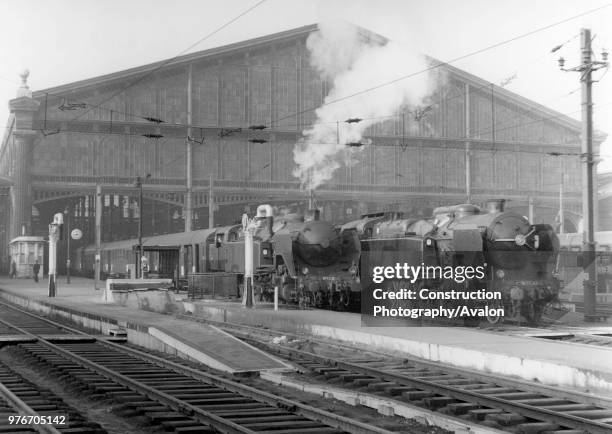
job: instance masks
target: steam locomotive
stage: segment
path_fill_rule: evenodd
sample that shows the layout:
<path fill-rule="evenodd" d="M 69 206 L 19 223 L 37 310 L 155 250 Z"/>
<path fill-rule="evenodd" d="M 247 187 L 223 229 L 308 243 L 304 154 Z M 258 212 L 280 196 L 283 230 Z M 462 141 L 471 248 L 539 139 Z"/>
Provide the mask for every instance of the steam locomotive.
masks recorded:
<path fill-rule="evenodd" d="M 504 210 L 504 200 L 488 201 L 485 209 L 469 204 L 436 208 L 432 219 L 405 218 L 399 213 L 376 214 L 364 215 L 362 219 L 347 223 L 341 227 L 341 232 L 354 232 L 361 238 L 361 251 L 360 268 L 362 291 L 362 313 L 370 313 L 374 303 L 373 292 L 379 285 L 374 280 L 372 274 L 374 267 L 385 265 L 406 264 L 457 269 L 481 267 L 484 273 L 477 279 L 466 279 L 460 282 L 437 275 L 429 276 L 412 281 L 395 279 L 389 282 L 396 289 L 407 288 L 417 292 L 424 287 L 432 291 L 474 291 L 480 289 L 501 294 L 500 300 L 470 303 L 476 307 L 483 307 L 485 303 L 492 305 L 491 314 L 485 314 L 487 321 L 495 323 L 502 319 L 538 323 L 546 306 L 557 299 L 559 288 L 555 267 L 559 246 L 559 241 L 552 227 L 545 224 L 531 225 L 526 218 L 514 212 Z M 405 305 L 413 308 L 454 307 L 460 303 L 456 301 L 432 302 L 418 298 L 412 301 L 392 302 L 390 306 Z"/>
<path fill-rule="evenodd" d="M 302 306 L 313 306 L 321 308 L 348 309 L 352 306 L 358 306 L 359 298 L 351 294 L 359 290 L 357 274 L 360 249 L 358 237 L 355 233 L 340 233 L 328 222 L 321 220 L 319 210 L 311 210 L 304 215 L 294 214 L 287 214 L 275 217 L 270 205 L 260 205 L 255 216 L 256 228 L 254 235 L 255 252 L 262 252 L 254 256 L 255 284 L 261 294 L 269 294 L 271 289 L 276 286 L 280 288 L 280 297 L 286 301 L 293 301 Z M 234 240 L 218 244 L 219 254 L 227 258 L 225 271 L 236 271 L 244 273 L 244 238 L 242 235 Z"/>

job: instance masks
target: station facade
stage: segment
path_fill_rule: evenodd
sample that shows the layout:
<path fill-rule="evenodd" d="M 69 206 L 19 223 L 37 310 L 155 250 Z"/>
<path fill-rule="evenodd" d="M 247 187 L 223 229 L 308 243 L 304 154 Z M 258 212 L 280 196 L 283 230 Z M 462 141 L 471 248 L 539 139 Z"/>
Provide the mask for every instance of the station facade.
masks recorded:
<path fill-rule="evenodd" d="M 66 223 L 84 233 L 79 241 L 72 240 L 74 248 L 94 242 L 96 185 L 102 188 L 102 242 L 135 237 L 141 213 L 144 236 L 208 227 L 211 207 L 215 224 L 231 224 L 263 202 L 304 211 L 309 197 L 293 174 L 293 149 L 305 130 L 315 121 L 314 109 L 322 104 L 331 86 L 311 65 L 305 39 L 318 28 L 314 25 L 182 56 L 168 62 L 161 62 L 39 91 L 29 92 L 25 79 L 16 99 L 9 101 L 11 113 L 0 151 L 0 246 L 21 235 L 45 236 L 55 213 L 64 213 Z M 475 204 L 491 198 L 507 198 L 507 206 L 532 217 L 535 222 L 553 222 L 559 213 L 560 183 L 563 178 L 565 231 L 576 231 L 581 212 L 580 123 L 561 114 L 447 64 L 439 66 L 445 76 L 425 106 L 412 111 L 398 106 L 398 116 L 369 128 L 366 135 L 373 142 L 355 154 L 355 164 L 338 169 L 331 180 L 314 191 L 316 203 L 324 218 L 340 224 L 367 212 L 398 209 L 417 216 L 428 216 L 436 206 L 466 202 L 466 160 L 470 169 L 471 200 Z M 385 39 L 360 28 L 361 37 L 385 44 Z M 142 183 L 143 204 L 139 203 L 138 176 Z M 266 125 L 265 130 L 249 130 L 250 125 Z"/>

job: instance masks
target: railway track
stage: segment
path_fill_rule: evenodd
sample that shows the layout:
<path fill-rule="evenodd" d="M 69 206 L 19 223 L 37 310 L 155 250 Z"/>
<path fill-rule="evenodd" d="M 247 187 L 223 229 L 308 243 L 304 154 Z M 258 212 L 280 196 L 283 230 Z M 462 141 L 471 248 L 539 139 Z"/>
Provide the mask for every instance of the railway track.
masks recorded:
<path fill-rule="evenodd" d="M 20 329 L 33 334 L 56 335 L 66 335 L 71 334 L 63 327 L 55 326 L 44 320 L 33 316 L 24 316 L 21 312 L 10 307 L 4 304 L 0 304 L 0 317 L 6 321 L 1 323 L 0 324 L 0 335 L 10 335 L 23 334 L 20 330 L 10 325 L 12 323 L 18 323 Z"/>
<path fill-rule="evenodd" d="M 4 364 L 0 362 L 0 432 L 38 432 L 54 434 L 59 433 L 79 433 L 102 434 L 107 432 L 99 425 L 88 421 L 77 411 L 66 404 L 57 396 L 50 391 L 39 387 L 24 378 Z M 16 419 L 22 415 L 25 419 Z M 33 421 L 32 425 L 26 422 Z"/>
<path fill-rule="evenodd" d="M 381 395 L 418 406 L 470 420 L 510 432 L 558 434 L 611 433 L 612 429 L 612 400 L 596 398 L 586 394 L 572 393 L 551 387 L 457 369 L 421 361 L 395 358 L 371 352 L 353 357 L 333 356 L 334 348 L 328 353 L 321 355 L 270 342 L 262 336 L 263 330 L 234 324 L 218 323 L 217 325 L 260 348 L 285 358 L 301 367 L 302 372 L 311 376 L 318 376 L 326 382 L 342 383 L 345 387 L 365 389 L 374 394 Z M 335 345 L 335 354 L 350 353 L 340 346 Z M 330 345 L 319 341 L 318 345 Z"/>
<path fill-rule="evenodd" d="M 146 353 L 114 343 L 100 340 L 95 337 L 69 328 L 0 302 L 3 308 L 17 312 L 10 321 L 1 316 L 0 324 L 36 339 L 36 342 L 20 343 L 15 350 L 53 375 L 74 387 L 89 391 L 90 396 L 111 399 L 123 403 L 131 414 L 144 416 L 154 424 L 168 431 L 187 433 L 273 433 L 278 434 L 307 433 L 330 434 L 346 432 L 357 433 L 391 433 L 386 430 L 259 390 L 236 382 Z M 79 342 L 65 341 L 54 342 L 44 338 L 44 334 L 30 332 L 20 326 L 20 322 L 28 323 L 33 318 L 46 322 L 50 325 L 81 336 Z"/>

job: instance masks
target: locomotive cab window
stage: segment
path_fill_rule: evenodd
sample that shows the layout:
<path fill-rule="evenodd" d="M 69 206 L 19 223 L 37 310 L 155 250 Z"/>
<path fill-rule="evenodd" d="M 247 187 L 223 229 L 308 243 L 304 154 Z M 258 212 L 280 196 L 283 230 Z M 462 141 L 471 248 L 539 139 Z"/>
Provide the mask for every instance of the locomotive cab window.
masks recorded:
<path fill-rule="evenodd" d="M 261 246 L 261 253 L 263 258 L 270 259 L 272 256 L 272 249 L 270 244 L 266 243 L 262 243 Z"/>
<path fill-rule="evenodd" d="M 224 234 L 217 234 L 215 238 L 215 246 L 217 247 L 221 247 L 222 244 L 224 239 Z"/>

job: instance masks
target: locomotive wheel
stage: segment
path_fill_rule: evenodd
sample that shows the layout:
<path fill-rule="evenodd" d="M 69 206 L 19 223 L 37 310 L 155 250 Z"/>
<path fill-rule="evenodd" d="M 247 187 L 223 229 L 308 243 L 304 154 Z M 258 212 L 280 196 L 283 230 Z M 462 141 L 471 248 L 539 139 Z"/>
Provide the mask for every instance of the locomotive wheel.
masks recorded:
<path fill-rule="evenodd" d="M 347 310 L 347 309 L 350 304 L 350 291 L 347 291 L 343 289 L 339 293 L 339 297 L 338 310 L 343 310 L 343 311 Z"/>
<path fill-rule="evenodd" d="M 318 308 L 322 308 L 323 306 L 323 292 L 320 290 L 319 290 L 315 292 L 315 306 Z"/>
<path fill-rule="evenodd" d="M 537 302 L 533 302 L 535 303 L 530 304 L 525 316 L 529 325 L 534 326 L 538 325 L 541 321 L 544 310 L 546 304 L 542 304 Z"/>
<path fill-rule="evenodd" d="M 344 305 L 346 311 L 350 305 L 351 301 L 351 293 L 350 289 L 345 289 L 344 292 L 345 295 L 344 300 Z"/>
<path fill-rule="evenodd" d="M 501 324 L 504 320 L 504 316 L 502 315 L 487 315 L 486 318 L 488 323 L 491 324 Z M 503 303 L 499 300 L 495 302 L 493 306 L 490 306 L 491 309 L 495 309 L 495 310 L 503 308 Z"/>

